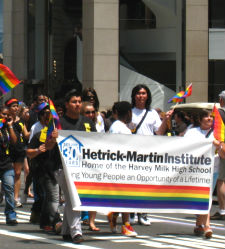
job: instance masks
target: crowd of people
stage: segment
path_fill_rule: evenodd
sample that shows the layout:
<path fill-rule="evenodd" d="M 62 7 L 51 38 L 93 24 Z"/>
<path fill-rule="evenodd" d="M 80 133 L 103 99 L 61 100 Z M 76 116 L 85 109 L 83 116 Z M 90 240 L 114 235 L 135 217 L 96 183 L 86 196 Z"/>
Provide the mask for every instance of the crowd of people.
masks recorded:
<path fill-rule="evenodd" d="M 5 195 L 5 207 L 6 225 L 18 225 L 15 209 L 22 207 L 28 197 L 35 198 L 31 210 L 30 222 L 36 224 L 46 231 L 52 231 L 57 234 L 61 233 L 64 241 L 71 241 L 76 244 L 83 241 L 81 222 L 88 223 L 90 231 L 101 231 L 95 224 L 96 211 L 86 212 L 73 211 L 57 145 L 58 130 L 56 128 L 51 132 L 51 137 L 47 139 L 49 119 L 51 115 L 48 96 L 39 93 L 35 98 L 33 103 L 29 106 L 15 98 L 8 99 L 0 109 L 1 126 L 0 131 L 0 169 L 1 191 L 0 202 Z M 99 112 L 99 101 L 96 91 L 92 88 L 86 88 L 82 91 L 75 89 L 68 91 L 64 97 L 63 102 L 55 105 L 60 121 L 61 126 L 63 130 L 75 130 L 89 132 L 104 132 L 124 134 L 159 135 L 172 135 L 190 137 L 204 137 L 211 140 L 214 144 L 220 157 L 219 177 L 217 183 L 217 192 L 220 210 L 211 219 L 225 219 L 225 144 L 214 139 L 212 129 L 213 116 L 209 110 L 201 110 L 195 115 L 191 115 L 178 111 L 171 110 L 165 113 L 160 110 L 151 108 L 152 95 L 147 85 L 139 84 L 133 88 L 131 95 L 131 103 L 125 101 L 115 102 L 110 112 Z M 210 214 L 196 216 L 196 226 L 193 231 L 197 235 L 202 235 L 208 238 L 212 237 L 212 231 L 210 224 Z M 132 226 L 136 213 L 122 213 L 122 223 L 121 233 L 126 236 L 136 236 L 137 234 Z M 117 232 L 117 221 L 118 213 L 111 212 L 107 215 L 111 232 Z M 144 213 L 137 213 L 138 222 L 143 225 L 151 225 L 150 217 Z M 221 107 L 221 116 L 225 118 L 225 90 L 219 95 Z M 25 181 L 25 188 L 23 194 L 19 196 L 21 184 L 21 173 L 24 169 Z M 61 219 L 58 207 L 61 202 L 65 202 L 63 219 Z M 171 119 L 174 119 L 175 126 L 171 124 Z M 31 184 L 33 184 L 33 194 L 31 190 Z"/>

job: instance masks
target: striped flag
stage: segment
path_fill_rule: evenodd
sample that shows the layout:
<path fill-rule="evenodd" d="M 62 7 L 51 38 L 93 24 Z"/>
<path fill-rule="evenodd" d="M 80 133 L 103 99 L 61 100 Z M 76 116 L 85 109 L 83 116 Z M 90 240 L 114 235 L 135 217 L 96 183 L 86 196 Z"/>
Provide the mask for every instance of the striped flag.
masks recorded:
<path fill-rule="evenodd" d="M 185 98 L 191 95 L 192 93 L 192 82 L 186 89 L 185 91 L 181 91 L 178 93 L 167 102 L 169 103 L 174 102 L 172 103 L 182 102 L 184 98 Z"/>
<path fill-rule="evenodd" d="M 2 64 L 0 64 L 0 92 L 1 90 L 2 94 L 6 94 L 8 92 L 20 83 L 20 82 L 12 72 L 9 68 Z"/>
<path fill-rule="evenodd" d="M 213 113 L 214 116 L 213 129 L 215 139 L 217 139 L 219 141 L 224 142 L 225 140 L 225 126 L 222 119 L 220 114 L 217 108 L 215 107 L 217 106 L 214 106 Z"/>

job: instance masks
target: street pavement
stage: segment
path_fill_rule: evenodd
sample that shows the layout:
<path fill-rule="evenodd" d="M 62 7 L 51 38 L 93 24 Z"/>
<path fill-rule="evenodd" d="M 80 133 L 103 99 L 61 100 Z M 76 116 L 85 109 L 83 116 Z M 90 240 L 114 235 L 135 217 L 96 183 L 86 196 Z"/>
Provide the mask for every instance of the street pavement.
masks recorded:
<path fill-rule="evenodd" d="M 55 249 L 62 248 L 99 249 L 111 249 L 118 248 L 125 249 L 148 248 L 176 248 L 188 249 L 195 248 L 199 249 L 206 248 L 225 248 L 225 221 L 213 221 L 211 224 L 214 233 L 213 238 L 209 240 L 202 237 L 198 237 L 194 236 L 193 231 L 195 220 L 195 215 L 179 214 L 152 214 L 150 215 L 152 223 L 151 226 L 144 226 L 136 224 L 133 226 L 138 235 L 137 237 L 133 238 L 122 236 L 120 233 L 116 234 L 111 234 L 105 213 L 103 212 L 97 214 L 96 224 L 102 230 L 99 232 L 92 232 L 88 230 L 88 226 L 83 226 L 84 242 L 78 245 L 70 243 L 63 242 L 61 236 L 51 233 L 47 233 L 40 229 L 38 225 L 29 224 L 30 210 L 32 203 L 32 199 L 28 199 L 28 203 L 21 208 L 17 208 L 17 216 L 19 224 L 18 226 L 8 226 L 5 224 L 4 207 L 4 201 L 0 206 L 0 248 L 3 249 L 13 248 L 22 249 L 37 249 L 42 248 Z M 121 228 L 121 218 L 119 217 L 118 227 Z M 215 210 L 216 206 L 214 204 L 212 208 L 212 214 Z M 59 209 L 63 212 L 63 206 Z"/>

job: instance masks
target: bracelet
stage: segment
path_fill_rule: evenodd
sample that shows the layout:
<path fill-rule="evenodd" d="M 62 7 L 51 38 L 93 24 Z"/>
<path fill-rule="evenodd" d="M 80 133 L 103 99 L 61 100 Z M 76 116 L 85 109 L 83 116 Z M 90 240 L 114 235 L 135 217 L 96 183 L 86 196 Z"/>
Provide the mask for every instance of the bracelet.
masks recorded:
<path fill-rule="evenodd" d="M 12 126 L 8 126 L 9 129 L 13 129 L 13 127 Z"/>
<path fill-rule="evenodd" d="M 40 152 L 39 148 L 34 149 L 37 150 L 35 151 L 39 153 Z"/>

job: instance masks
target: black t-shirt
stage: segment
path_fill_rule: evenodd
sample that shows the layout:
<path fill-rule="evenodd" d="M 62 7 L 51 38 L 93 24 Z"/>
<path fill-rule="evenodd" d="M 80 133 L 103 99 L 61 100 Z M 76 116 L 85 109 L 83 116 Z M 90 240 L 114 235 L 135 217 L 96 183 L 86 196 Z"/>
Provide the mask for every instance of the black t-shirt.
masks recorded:
<path fill-rule="evenodd" d="M 79 131 L 96 132 L 96 130 L 94 122 L 90 119 L 84 116 L 80 115 L 78 119 L 72 119 L 65 115 L 64 117 L 60 118 L 60 123 L 63 130 L 75 130 Z"/>
<path fill-rule="evenodd" d="M 7 128 L 4 128 L 0 129 L 0 173 L 6 172 L 5 171 L 13 168 L 12 165 L 12 161 L 10 157 L 9 142 L 9 135 L 7 130 L 5 129 Z"/>
<path fill-rule="evenodd" d="M 24 124 L 21 119 L 18 121 L 13 123 L 13 128 L 15 133 L 17 137 L 17 141 L 16 144 L 10 146 L 10 148 L 12 156 L 24 156 L 24 158 L 26 153 L 25 150 L 25 144 L 26 146 L 25 140 L 23 136 L 23 132 Z"/>
<path fill-rule="evenodd" d="M 61 162 L 60 155 L 59 153 L 57 144 L 55 144 L 54 148 L 51 150 L 47 150 L 46 152 L 42 153 L 39 154 L 39 155 L 32 159 L 32 164 L 34 165 L 36 174 L 42 175 L 47 174 L 54 180 L 55 180 L 54 175 L 54 171 L 58 169 L 59 169 L 60 163 Z M 44 143 L 40 141 L 41 132 L 35 133 L 28 145 L 28 148 L 33 149 L 39 148 L 40 145 Z"/>

